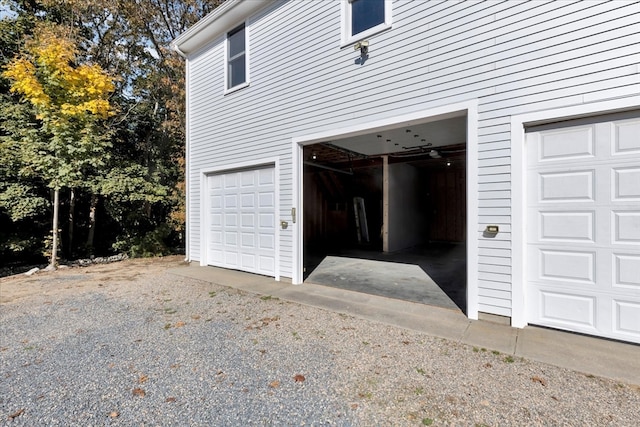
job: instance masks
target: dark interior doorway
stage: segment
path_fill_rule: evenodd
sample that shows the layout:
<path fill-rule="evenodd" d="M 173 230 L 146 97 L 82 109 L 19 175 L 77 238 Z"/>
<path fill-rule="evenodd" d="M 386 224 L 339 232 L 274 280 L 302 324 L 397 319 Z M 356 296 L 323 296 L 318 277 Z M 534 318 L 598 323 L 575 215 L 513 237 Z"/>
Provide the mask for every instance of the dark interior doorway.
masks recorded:
<path fill-rule="evenodd" d="M 304 147 L 303 193 L 304 197 L 304 279 L 308 278 L 327 256 L 410 264 L 419 266 L 461 310 L 466 311 L 466 142 L 466 117 L 460 117 L 409 129 L 399 128 L 386 133 L 374 133 L 360 137 L 311 145 Z M 382 284 L 367 286 L 354 280 L 350 286 L 360 292 L 381 293 L 388 297 L 425 302 L 423 298 L 407 296 L 387 278 L 389 290 Z M 333 283 L 319 283 L 331 286 L 344 286 L 347 281 L 326 280 Z M 439 125 L 451 130 L 444 133 Z"/>

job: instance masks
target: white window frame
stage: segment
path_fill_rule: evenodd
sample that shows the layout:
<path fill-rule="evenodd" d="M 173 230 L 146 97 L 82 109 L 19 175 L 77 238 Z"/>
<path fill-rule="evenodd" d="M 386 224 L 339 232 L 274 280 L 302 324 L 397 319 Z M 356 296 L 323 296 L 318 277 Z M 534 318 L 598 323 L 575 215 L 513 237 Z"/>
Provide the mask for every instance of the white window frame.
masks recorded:
<path fill-rule="evenodd" d="M 224 95 L 231 93 L 246 87 L 250 85 L 250 42 L 249 44 L 250 39 L 249 35 L 250 31 L 250 26 L 248 20 L 243 23 L 239 23 L 226 33 L 225 37 L 224 50 Z M 245 48 L 244 52 L 245 56 L 245 82 L 229 88 L 229 33 L 233 31 L 244 24 L 245 30 Z"/>
<path fill-rule="evenodd" d="M 392 27 L 392 0 L 384 0 L 384 11 L 385 17 L 384 22 L 355 35 L 352 35 L 352 11 L 351 4 L 353 0 L 341 0 L 341 16 L 342 20 L 341 27 L 341 47 L 344 47 L 388 29 Z"/>

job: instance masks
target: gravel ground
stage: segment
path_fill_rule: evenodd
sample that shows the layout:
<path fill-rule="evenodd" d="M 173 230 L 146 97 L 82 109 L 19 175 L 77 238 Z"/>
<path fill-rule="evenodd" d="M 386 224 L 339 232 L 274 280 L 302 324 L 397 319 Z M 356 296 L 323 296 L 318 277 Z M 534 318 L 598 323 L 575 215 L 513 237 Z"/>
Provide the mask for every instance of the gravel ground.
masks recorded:
<path fill-rule="evenodd" d="M 640 391 L 637 387 L 456 343 L 407 330 L 168 274 L 165 269 L 179 264 L 178 257 L 153 260 L 130 260 L 112 264 L 0 279 L 0 425 L 22 426 L 163 425 L 197 426 L 294 425 L 383 426 L 396 425 L 594 425 L 637 426 L 640 422 Z"/>

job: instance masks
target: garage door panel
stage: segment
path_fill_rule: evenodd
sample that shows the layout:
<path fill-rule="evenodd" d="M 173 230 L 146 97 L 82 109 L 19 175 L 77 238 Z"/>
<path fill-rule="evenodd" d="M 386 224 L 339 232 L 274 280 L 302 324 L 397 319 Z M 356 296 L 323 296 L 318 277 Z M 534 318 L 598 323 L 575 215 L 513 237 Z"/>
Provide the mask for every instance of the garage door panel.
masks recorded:
<path fill-rule="evenodd" d="M 640 210 L 638 211 L 612 211 L 612 218 L 613 242 L 619 244 L 627 244 L 640 245 Z"/>
<path fill-rule="evenodd" d="M 595 331 L 596 308 L 596 298 L 593 296 L 587 296 L 579 294 L 560 293 L 549 291 L 539 291 L 540 316 L 539 320 L 565 327 L 573 327 L 583 332 L 586 328 Z"/>
<path fill-rule="evenodd" d="M 267 271 L 273 271 L 275 267 L 275 261 L 274 257 L 270 256 L 266 256 L 262 255 L 264 256 L 260 256 L 259 261 L 260 259 L 260 266 L 259 264 L 260 271 L 264 272 Z"/>
<path fill-rule="evenodd" d="M 212 191 L 221 189 L 223 186 L 223 177 L 221 176 L 210 176 L 208 180 L 208 182 L 209 190 Z"/>
<path fill-rule="evenodd" d="M 241 172 L 241 179 L 240 177 L 242 187 L 254 187 L 255 185 L 255 172 L 253 171 L 243 171 L 245 172 Z"/>
<path fill-rule="evenodd" d="M 256 266 L 256 259 L 255 255 L 251 254 L 243 253 L 242 256 L 242 263 L 241 265 L 243 269 L 255 270 Z"/>
<path fill-rule="evenodd" d="M 271 192 L 261 192 L 259 195 L 259 207 L 262 208 L 271 208 L 275 206 L 275 197 L 273 193 Z"/>
<path fill-rule="evenodd" d="M 262 249 L 267 250 L 271 250 L 275 249 L 275 240 L 273 235 L 269 234 L 260 234 L 259 237 L 259 248 Z"/>
<path fill-rule="evenodd" d="M 259 185 L 263 186 L 266 185 L 274 185 L 275 181 L 275 170 L 272 168 L 266 168 L 258 171 L 259 179 Z"/>
<path fill-rule="evenodd" d="M 223 263 L 224 261 L 223 251 L 215 249 L 210 248 L 209 253 L 209 261 L 212 263 L 218 264 L 219 265 Z"/>
<path fill-rule="evenodd" d="M 224 200 L 224 204 L 223 208 L 227 209 L 232 208 L 230 209 L 234 209 L 238 206 L 237 199 L 237 195 L 235 194 L 231 194 L 229 195 L 225 195 Z"/>
<path fill-rule="evenodd" d="M 224 226 L 227 227 L 236 227 L 238 222 L 237 223 L 238 215 L 235 213 L 226 213 L 224 216 Z"/>
<path fill-rule="evenodd" d="M 216 213 L 214 213 L 210 215 L 210 225 L 214 227 L 221 227 L 222 225 L 222 214 Z"/>
<path fill-rule="evenodd" d="M 622 121 L 614 125 L 614 152 L 620 154 L 627 154 L 640 153 L 640 120 L 634 119 L 635 120 Z"/>
<path fill-rule="evenodd" d="M 595 153 L 594 130 L 593 126 L 587 126 L 585 127 L 545 132 L 540 139 L 539 143 L 537 160 L 541 162 L 560 161 L 570 159 L 594 157 Z"/>
<path fill-rule="evenodd" d="M 228 266 L 237 266 L 238 264 L 238 253 L 234 251 L 231 251 L 228 249 L 224 251 L 224 263 Z"/>
<path fill-rule="evenodd" d="M 260 213 L 259 216 L 259 226 L 261 230 L 274 228 L 275 222 L 275 215 L 271 213 Z"/>
<path fill-rule="evenodd" d="M 539 233 L 538 237 L 540 241 L 551 240 L 590 242 L 594 242 L 595 234 L 594 219 L 595 215 L 595 211 L 567 211 L 563 212 L 551 211 L 539 211 L 537 220 Z"/>
<path fill-rule="evenodd" d="M 628 334 L 640 340 L 640 301 L 635 301 L 621 300 L 613 299 L 613 308 L 614 318 L 613 323 L 615 332 L 622 334 Z"/>
<path fill-rule="evenodd" d="M 224 236 L 225 236 L 224 243 L 225 245 L 230 246 L 235 246 L 238 244 L 237 237 L 237 233 L 235 232 L 229 231 L 225 231 Z"/>
<path fill-rule="evenodd" d="M 222 197 L 218 195 L 212 195 L 211 197 L 210 195 L 211 205 L 210 203 L 211 208 L 215 210 L 223 208 Z"/>
<path fill-rule="evenodd" d="M 255 246 L 255 236 L 253 232 L 249 232 L 251 233 L 242 233 L 242 237 L 241 244 L 243 248 L 254 248 Z"/>
<path fill-rule="evenodd" d="M 546 125 L 527 133 L 527 252 L 527 302 L 529 322 L 553 327 L 640 343 L 640 112 L 629 112 L 554 125 Z"/>
<path fill-rule="evenodd" d="M 241 227 L 246 228 L 253 228 L 255 225 L 255 214 L 251 213 L 243 213 L 241 216 Z"/>
<path fill-rule="evenodd" d="M 616 168 L 612 169 L 612 178 L 613 188 L 612 192 L 615 201 L 636 201 L 640 200 L 640 167 L 631 167 L 627 168 Z M 638 139 L 640 139 L 640 135 L 638 135 Z"/>
<path fill-rule="evenodd" d="M 231 173 L 223 175 L 223 188 L 226 190 L 235 189 L 237 186 L 237 173 Z"/>
<path fill-rule="evenodd" d="M 613 253 L 614 276 L 613 281 L 615 287 L 628 288 L 634 289 L 640 293 L 640 254 L 635 254 Z"/>
<path fill-rule="evenodd" d="M 223 239 L 222 237 L 223 235 L 221 231 L 212 231 L 210 234 L 210 243 L 215 244 L 221 244 L 223 243 Z"/>
<path fill-rule="evenodd" d="M 594 184 L 595 170 L 588 170 L 554 173 L 542 173 L 538 174 L 539 196 L 539 202 L 557 202 L 594 201 L 595 197 L 595 189 Z"/>
<path fill-rule="evenodd" d="M 595 285 L 596 256 L 596 252 L 578 252 L 551 250 L 540 250 L 539 273 L 538 277 L 542 279 L 580 282 L 591 285 Z"/>
<path fill-rule="evenodd" d="M 241 207 L 244 208 L 251 208 L 255 207 L 255 194 L 253 193 L 243 193 L 241 196 Z"/>

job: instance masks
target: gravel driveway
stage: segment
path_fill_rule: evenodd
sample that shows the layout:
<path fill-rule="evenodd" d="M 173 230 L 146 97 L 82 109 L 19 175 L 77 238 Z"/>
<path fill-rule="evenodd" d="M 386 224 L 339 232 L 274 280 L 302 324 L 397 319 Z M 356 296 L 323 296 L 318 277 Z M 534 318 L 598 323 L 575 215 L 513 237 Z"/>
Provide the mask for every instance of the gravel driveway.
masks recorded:
<path fill-rule="evenodd" d="M 640 391 L 637 387 L 509 356 L 373 322 L 168 274 L 165 269 L 181 264 L 178 257 L 151 260 L 131 260 L 112 264 L 0 279 L 0 425 L 25 426 L 153 425 L 202 426 L 291 425 L 387 426 L 392 425 L 595 425 L 636 426 L 640 421 Z"/>

